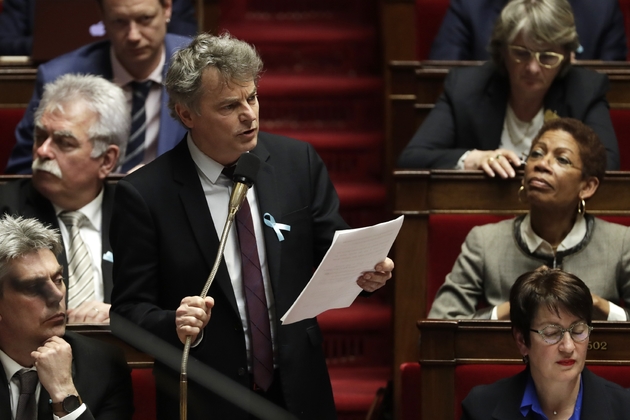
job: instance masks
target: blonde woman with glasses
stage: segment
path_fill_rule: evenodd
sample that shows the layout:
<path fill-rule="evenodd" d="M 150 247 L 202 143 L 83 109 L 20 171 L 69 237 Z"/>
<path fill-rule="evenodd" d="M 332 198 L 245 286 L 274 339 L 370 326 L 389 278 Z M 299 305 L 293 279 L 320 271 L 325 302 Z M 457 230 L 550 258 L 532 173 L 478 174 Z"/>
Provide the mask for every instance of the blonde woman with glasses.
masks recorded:
<path fill-rule="evenodd" d="M 515 169 L 521 166 L 534 138 L 546 120 L 560 116 L 578 119 L 594 129 L 607 150 L 607 170 L 619 170 L 619 151 L 606 100 L 608 85 L 607 76 L 579 67 L 571 66 L 571 59 L 579 44 L 571 7 L 566 0 L 512 0 L 504 8 L 494 28 L 489 48 L 493 60 L 481 66 L 452 69 L 446 79 L 443 92 L 434 108 L 400 156 L 398 162 L 399 167 L 414 168 L 483 170 L 488 176 L 506 178 L 515 176 Z"/>

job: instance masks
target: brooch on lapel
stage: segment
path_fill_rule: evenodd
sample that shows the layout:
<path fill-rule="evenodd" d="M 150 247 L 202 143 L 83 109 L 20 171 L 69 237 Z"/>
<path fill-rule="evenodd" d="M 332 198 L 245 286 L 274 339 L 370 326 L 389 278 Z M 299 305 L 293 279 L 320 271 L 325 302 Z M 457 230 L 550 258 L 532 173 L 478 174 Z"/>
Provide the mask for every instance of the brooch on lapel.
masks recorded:
<path fill-rule="evenodd" d="M 549 121 L 560 118 L 556 112 L 549 109 L 547 109 L 544 114 L 544 122 L 548 122 Z"/>
<path fill-rule="evenodd" d="M 274 217 L 270 213 L 265 213 L 263 219 L 264 217 L 264 222 L 266 226 L 271 227 L 277 235 L 279 241 L 281 242 L 285 239 L 283 234 L 282 234 L 281 230 L 287 231 L 287 232 L 291 231 L 291 226 L 284 224 L 276 222 Z"/>

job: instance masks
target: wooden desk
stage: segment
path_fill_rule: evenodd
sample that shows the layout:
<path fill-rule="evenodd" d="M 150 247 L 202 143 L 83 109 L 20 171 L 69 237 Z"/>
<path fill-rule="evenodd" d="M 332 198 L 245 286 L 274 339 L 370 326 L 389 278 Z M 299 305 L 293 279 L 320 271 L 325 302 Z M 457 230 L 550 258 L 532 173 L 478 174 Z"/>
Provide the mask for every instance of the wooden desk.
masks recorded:
<path fill-rule="evenodd" d="M 36 68 L 28 67 L 0 67 L 0 108 L 25 108 L 28 104 L 32 95 L 36 77 Z"/>
<path fill-rule="evenodd" d="M 109 325 L 93 324 L 69 324 L 67 327 L 68 330 L 96 339 L 100 341 L 115 345 L 123 350 L 128 364 L 132 368 L 151 368 L 153 365 L 153 358 L 149 355 L 138 350 L 112 334 Z"/>
<path fill-rule="evenodd" d="M 510 323 L 506 321 L 492 321 L 470 320 L 450 321 L 422 320 L 417 323 L 420 334 L 420 351 L 419 360 L 422 366 L 421 373 L 421 410 L 423 419 L 453 419 L 455 402 L 455 366 L 462 364 L 522 364 L 521 357 L 512 337 Z M 627 349 L 630 348 L 630 322 L 613 322 L 595 321 L 590 343 L 606 343 L 606 350 L 598 350 L 592 349 L 587 352 L 587 364 L 622 365 L 630 365 L 630 357 Z"/>
<path fill-rule="evenodd" d="M 395 401 L 400 402 L 400 376 L 399 367 L 402 363 L 418 360 L 416 320 L 426 317 L 426 304 L 428 222 L 431 214 L 467 213 L 478 214 L 518 214 L 526 211 L 526 207 L 518 201 L 517 194 L 521 181 L 522 174 L 511 180 L 490 179 L 478 171 L 454 171 L 438 170 L 430 171 L 396 170 L 393 175 L 394 181 L 394 216 L 405 215 L 405 220 L 394 246 L 396 267 L 395 271 L 393 316 L 394 320 L 394 379 Z M 619 215 L 630 216 L 630 172 L 609 172 L 595 195 L 587 204 L 588 212 L 595 215 Z"/>

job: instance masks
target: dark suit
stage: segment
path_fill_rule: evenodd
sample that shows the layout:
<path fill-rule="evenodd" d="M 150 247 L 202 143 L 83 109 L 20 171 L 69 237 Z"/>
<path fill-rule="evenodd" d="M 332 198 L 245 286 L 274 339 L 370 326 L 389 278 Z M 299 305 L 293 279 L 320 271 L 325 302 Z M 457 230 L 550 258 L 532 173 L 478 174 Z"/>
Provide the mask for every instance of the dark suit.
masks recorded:
<path fill-rule="evenodd" d="M 472 389 L 462 403 L 463 412 L 462 420 L 508 420 L 525 419 L 520 412 L 520 407 L 530 371 L 526 370 L 512 377 L 501 380 L 493 384 L 478 386 Z M 582 409 L 580 418 L 586 420 L 594 419 L 619 420 L 627 419 L 630 412 L 630 392 L 617 384 L 606 380 L 594 374 L 586 368 L 582 371 L 583 391 Z M 535 419 L 531 414 L 526 419 Z"/>
<path fill-rule="evenodd" d="M 35 15 L 35 6 L 36 0 L 3 0 L 2 11 L 0 14 L 0 55 L 21 55 L 30 56 L 32 50 L 33 34 Z M 172 6 L 172 14 L 171 19 L 167 26 L 168 32 L 185 36 L 194 36 L 197 32 L 197 26 L 195 18 L 193 2 L 189 0 L 174 0 Z"/>
<path fill-rule="evenodd" d="M 481 66 L 451 69 L 445 81 L 444 90 L 434 108 L 417 131 L 400 156 L 398 162 L 399 167 L 413 168 L 450 169 L 455 167 L 459 158 L 469 149 L 496 150 L 500 144 L 509 94 L 509 79 L 498 71 L 492 63 L 488 62 Z M 573 66 L 564 77 L 557 77 L 548 90 L 544 102 L 544 109 L 554 111 L 559 117 L 571 117 L 582 121 L 596 132 L 607 150 L 607 170 L 618 170 L 620 163 L 617 141 L 610 117 L 606 94 L 608 87 L 607 76 L 582 68 Z"/>
<path fill-rule="evenodd" d="M 178 347 L 182 347 L 175 330 L 175 311 L 183 297 L 199 295 L 213 264 L 219 241 L 194 163 L 184 139 L 176 148 L 120 181 L 117 188 L 110 238 L 115 254 L 113 303 L 112 310 Z M 330 245 L 334 232 L 348 227 L 338 214 L 338 198 L 323 163 L 312 147 L 306 143 L 260 132 L 257 146 L 252 152 L 262 160 L 255 187 L 261 216 L 269 212 L 277 222 L 290 225 L 292 231 L 284 233 L 285 240 L 281 243 L 272 229 L 263 225 L 268 267 L 275 305 L 277 359 L 284 398 L 289 410 L 300 418 L 322 420 L 336 418 L 331 388 L 322 348 L 322 336 L 316 318 L 281 327 L 279 319 L 293 303 L 305 286 Z M 244 333 L 227 267 L 223 261 L 208 295 L 214 298 L 215 304 L 201 343 L 190 354 L 244 386 L 250 386 Z M 207 417 L 220 419 L 246 419 L 246 414 L 214 395 L 207 395 L 192 404 L 190 410 L 201 407 Z M 158 413 L 163 419 L 177 418 L 177 402 L 158 396 Z M 190 419 L 206 418 L 193 412 Z"/>
<path fill-rule="evenodd" d="M 33 139 L 34 129 L 34 115 L 42 96 L 45 84 L 56 80 L 59 76 L 69 73 L 92 74 L 101 76 L 109 80 L 113 80 L 113 72 L 111 62 L 109 41 L 100 41 L 80 48 L 39 66 L 33 95 L 23 118 L 18 125 L 15 132 L 16 142 L 6 167 L 5 173 L 31 173 Z M 157 152 L 158 156 L 171 149 L 185 133 L 183 126 L 172 118 L 167 105 L 168 101 L 168 94 L 163 86 L 161 98 L 160 123 L 157 143 Z M 165 78 L 171 55 L 178 49 L 188 44 L 190 39 L 182 36 L 167 34 L 165 38 L 166 61 L 162 73 Z"/>
<path fill-rule="evenodd" d="M 110 345 L 66 330 L 63 339 L 67 341 L 72 348 L 73 359 L 72 366 L 74 385 L 88 409 L 77 418 L 83 420 L 131 420 L 133 413 L 133 393 L 130 372 L 122 352 L 117 348 Z M 11 409 L 6 375 L 3 369 L 0 375 L 0 388 L 5 390 L 0 393 L 0 419 L 11 419 Z M 45 388 L 41 386 L 38 405 L 38 420 L 53 420 L 52 408 L 49 402 L 50 397 Z"/>
<path fill-rule="evenodd" d="M 46 224 L 58 229 L 59 225 L 52 203 L 35 189 L 30 178 L 6 183 L 0 187 L 0 215 L 7 213 L 13 215 L 20 215 L 27 218 L 36 218 Z M 106 183 L 103 196 L 101 229 L 102 235 L 102 254 L 112 251 L 109 241 L 109 229 L 112 212 L 115 185 Z M 101 258 L 101 267 L 103 276 L 104 302 L 111 303 L 112 277 L 113 262 Z M 59 262 L 64 267 L 64 273 L 68 273 L 67 258 L 65 250 L 57 257 Z M 63 278 L 67 283 L 67 275 Z"/>
<path fill-rule="evenodd" d="M 439 31 L 433 43 L 429 58 L 436 60 L 489 60 L 488 47 L 495 22 L 508 0 L 450 0 L 450 4 Z M 578 60 L 616 60 L 625 61 L 627 52 L 624 19 L 617 0 L 568 0 L 573 9 L 577 33 L 584 52 L 575 54 Z"/>

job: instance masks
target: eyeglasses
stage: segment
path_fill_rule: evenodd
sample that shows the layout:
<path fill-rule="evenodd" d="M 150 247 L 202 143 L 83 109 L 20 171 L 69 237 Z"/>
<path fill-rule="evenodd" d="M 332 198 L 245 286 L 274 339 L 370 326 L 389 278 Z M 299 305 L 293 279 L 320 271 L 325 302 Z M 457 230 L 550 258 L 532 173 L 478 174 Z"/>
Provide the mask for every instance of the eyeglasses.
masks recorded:
<path fill-rule="evenodd" d="M 513 60 L 518 63 L 525 62 L 529 62 L 534 55 L 539 64 L 543 67 L 550 69 L 554 68 L 561 64 L 565 56 L 562 54 L 548 51 L 536 52 L 521 46 L 509 45 L 508 48 L 509 53 Z"/>
<path fill-rule="evenodd" d="M 582 170 L 582 168 L 578 167 L 573 164 L 569 158 L 563 155 L 554 155 L 552 158 L 551 163 L 556 166 L 562 169 L 568 170 L 569 169 L 575 169 Z M 526 159 L 526 162 L 537 162 L 541 160 L 545 157 L 545 152 L 541 149 L 536 149 L 532 150 Z"/>
<path fill-rule="evenodd" d="M 555 344 L 561 341 L 565 332 L 569 332 L 574 342 L 579 343 L 584 341 L 589 338 L 591 332 L 593 327 L 583 322 L 579 322 L 566 329 L 563 328 L 557 325 L 551 324 L 540 330 L 530 329 L 530 331 L 539 333 L 545 342 L 549 344 Z"/>

